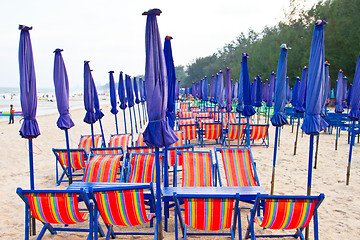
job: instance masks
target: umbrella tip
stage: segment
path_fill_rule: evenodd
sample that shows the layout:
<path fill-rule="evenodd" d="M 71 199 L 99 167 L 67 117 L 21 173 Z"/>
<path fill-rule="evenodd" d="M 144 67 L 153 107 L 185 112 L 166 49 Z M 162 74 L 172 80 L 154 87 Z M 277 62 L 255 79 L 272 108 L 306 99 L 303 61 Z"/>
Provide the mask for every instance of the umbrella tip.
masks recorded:
<path fill-rule="evenodd" d="M 84 64 L 86 64 L 90 62 L 91 61 L 85 60 L 84 59 Z"/>
<path fill-rule="evenodd" d="M 165 39 L 166 39 L 170 40 L 174 38 L 172 37 L 167 35 Z"/>
<path fill-rule="evenodd" d="M 344 71 L 341 69 L 338 71 L 342 73 Z"/>
<path fill-rule="evenodd" d="M 304 66 L 304 69 L 308 69 L 308 67 L 306 66 Z"/>
<path fill-rule="evenodd" d="M 283 44 L 279 47 L 289 50 L 292 48 L 286 45 L 288 44 L 283 43 L 285 44 Z"/>
<path fill-rule="evenodd" d="M 111 73 L 111 74 L 115 72 L 111 70 L 111 71 L 108 72 Z"/>
<path fill-rule="evenodd" d="M 246 53 L 242 53 L 242 56 L 244 57 L 248 57 L 250 56 Z"/>
<path fill-rule="evenodd" d="M 329 65 L 331 64 L 327 61 L 325 61 L 325 65 L 331 66 Z"/>
<path fill-rule="evenodd" d="M 54 49 L 56 50 L 52 53 L 62 52 L 64 50 L 62 49 L 57 48 L 58 49 Z"/>
<path fill-rule="evenodd" d="M 22 30 L 32 30 L 32 27 L 27 27 L 29 26 L 19 24 L 19 28 L 17 29 Z"/>
<path fill-rule="evenodd" d="M 328 23 L 324 20 L 317 20 L 314 25 L 316 26 L 320 26 L 325 25 Z"/>
<path fill-rule="evenodd" d="M 142 13 L 142 15 L 155 15 L 159 16 L 162 12 L 160 9 L 154 8 L 156 9 L 151 9 Z"/>

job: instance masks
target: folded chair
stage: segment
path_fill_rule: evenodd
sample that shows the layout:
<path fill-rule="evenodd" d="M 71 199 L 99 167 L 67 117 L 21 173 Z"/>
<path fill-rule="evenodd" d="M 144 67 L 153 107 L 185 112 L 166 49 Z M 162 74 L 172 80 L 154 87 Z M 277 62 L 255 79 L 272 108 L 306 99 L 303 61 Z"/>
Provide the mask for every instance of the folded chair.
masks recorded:
<path fill-rule="evenodd" d="M 269 125 L 267 124 L 251 124 L 250 126 L 251 130 L 250 139 L 254 143 L 250 145 L 254 146 L 264 146 L 269 147 L 269 140 L 268 131 Z M 262 143 L 260 144 L 254 144 L 255 139 L 256 140 L 262 140 Z"/>
<path fill-rule="evenodd" d="M 204 147 L 206 145 L 211 145 L 220 144 L 221 137 L 222 133 L 222 128 L 221 123 L 203 123 L 202 126 L 200 133 L 200 146 Z M 214 140 L 217 142 L 215 143 L 205 144 L 205 140 Z"/>
<path fill-rule="evenodd" d="M 123 155 L 113 154 L 98 154 L 100 155 L 95 155 L 91 157 L 88 163 L 87 163 L 84 175 L 83 182 L 117 182 L 117 174 L 119 169 L 123 164 Z M 123 168 L 120 169 L 123 171 Z"/>
<path fill-rule="evenodd" d="M 99 230 L 102 234 L 101 226 L 92 224 L 94 220 L 93 211 L 93 203 L 90 202 L 84 190 L 77 191 L 65 190 L 23 190 L 19 187 L 16 192 L 25 203 L 25 239 L 29 239 L 29 233 L 30 213 L 36 219 L 44 224 L 43 228 L 39 234 L 37 239 L 42 239 L 47 229 L 51 234 L 55 234 L 59 231 L 87 232 L 89 233 L 87 239 L 93 239 L 94 226 L 100 226 L 95 231 Z M 86 221 L 89 220 L 89 228 L 84 229 L 69 227 L 68 225 L 74 225 Z M 78 204 L 78 197 L 81 197 L 84 201 L 86 210 L 80 210 Z"/>
<path fill-rule="evenodd" d="M 291 237 L 305 239 L 302 232 L 309 224 L 312 218 L 314 223 L 314 239 L 318 240 L 318 221 L 317 210 L 324 198 L 324 194 L 320 194 L 319 196 L 280 196 L 264 195 L 258 194 L 254 206 L 251 210 L 249 218 L 249 225 L 244 239 L 250 238 L 253 240 L 257 237 Z M 255 235 L 254 222 L 264 229 L 285 230 L 296 230 L 295 234 L 279 235 Z"/>
<path fill-rule="evenodd" d="M 104 188 L 102 189 L 98 188 L 90 189 L 90 194 L 95 204 L 95 212 L 99 212 L 108 229 L 106 239 L 115 238 L 116 235 L 156 235 L 156 233 L 139 231 L 135 232 L 114 232 L 113 226 L 117 226 L 130 227 L 145 224 L 152 220 L 155 215 L 155 202 L 152 183 L 148 184 L 140 185 L 134 185 L 112 188 Z M 152 192 L 150 195 L 152 198 L 151 202 L 153 206 L 150 208 L 150 212 L 146 211 L 144 201 L 144 190 L 148 189 Z"/>
<path fill-rule="evenodd" d="M 92 135 L 81 135 L 81 137 L 78 145 L 78 149 L 85 149 L 86 152 L 90 152 L 90 147 L 98 147 L 98 144 L 101 137 L 101 135 L 94 135 L 95 144 L 93 145 L 92 139 Z"/>
<path fill-rule="evenodd" d="M 175 209 L 175 239 L 178 240 L 178 220 L 180 223 L 181 230 L 183 235 L 183 239 L 187 239 L 187 235 L 214 235 L 231 236 L 231 239 L 235 239 L 236 225 L 237 220 L 240 216 L 238 211 L 239 207 L 239 194 L 234 195 L 236 196 L 227 195 L 205 196 L 201 194 L 180 194 L 174 193 Z M 205 231 L 210 231 L 212 232 L 190 233 L 187 232 L 187 225 L 197 229 Z M 184 215 L 183 217 L 180 208 L 179 200 L 183 200 L 184 204 Z M 218 232 L 213 232 L 225 229 L 230 229 L 230 233 Z"/>
<path fill-rule="evenodd" d="M 63 180 L 65 174 L 68 178 L 68 166 L 69 168 L 68 159 L 68 154 L 67 149 L 54 149 L 53 147 L 52 151 L 56 157 L 56 185 L 60 185 L 61 182 L 68 182 L 68 180 Z M 87 154 L 84 149 L 71 149 L 69 150 L 70 154 L 70 161 L 72 173 L 76 171 L 77 170 L 81 170 L 85 168 L 87 159 L 88 158 Z M 81 173 L 72 174 L 72 177 L 81 176 L 83 176 L 83 172 Z M 59 177 L 59 164 L 63 171 Z M 75 180 L 73 179 L 73 181 L 77 181 Z"/>
<path fill-rule="evenodd" d="M 109 143 L 109 147 L 122 147 L 124 151 L 126 151 L 128 146 L 129 146 L 130 138 L 131 138 L 131 134 L 120 134 L 116 135 L 111 135 Z"/>

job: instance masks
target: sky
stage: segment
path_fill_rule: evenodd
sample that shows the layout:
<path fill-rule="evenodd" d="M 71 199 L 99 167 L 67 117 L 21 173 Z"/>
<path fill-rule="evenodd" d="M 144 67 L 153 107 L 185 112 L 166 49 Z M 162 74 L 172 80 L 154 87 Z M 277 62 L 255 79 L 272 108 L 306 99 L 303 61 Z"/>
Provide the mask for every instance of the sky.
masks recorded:
<path fill-rule="evenodd" d="M 37 82 L 37 88 L 53 88 L 53 71 L 54 55 L 53 51 L 57 48 L 64 49 L 62 53 L 67 70 L 71 89 L 82 89 L 84 60 L 89 60 L 95 84 L 106 84 L 109 80 L 109 70 L 115 71 L 114 78 L 118 79 L 120 70 L 132 76 L 145 74 L 145 32 L 146 16 L 141 16 L 143 12 L 153 8 L 158 8 L 162 10 L 162 14 L 158 19 L 160 34 L 163 41 L 167 34 L 173 37 L 172 43 L 173 56 L 175 65 L 186 65 L 198 57 L 204 57 L 212 54 L 237 37 L 242 32 L 247 32 L 249 28 L 260 31 L 266 26 L 273 26 L 282 19 L 290 1 L 286 0 L 225 0 L 221 1 L 209 0 L 184 0 L 180 1 L 158 0 L 133 0 L 129 1 L 113 0 L 96 1 L 92 0 L 64 0 L 60 1 L 46 0 L 14 0 L 3 2 L 0 12 L 0 87 L 19 87 L 18 51 L 20 35 L 18 28 L 20 24 L 34 27 L 30 32 L 32 44 Z M 318 0 L 304 0 L 307 7 L 313 5 Z"/>

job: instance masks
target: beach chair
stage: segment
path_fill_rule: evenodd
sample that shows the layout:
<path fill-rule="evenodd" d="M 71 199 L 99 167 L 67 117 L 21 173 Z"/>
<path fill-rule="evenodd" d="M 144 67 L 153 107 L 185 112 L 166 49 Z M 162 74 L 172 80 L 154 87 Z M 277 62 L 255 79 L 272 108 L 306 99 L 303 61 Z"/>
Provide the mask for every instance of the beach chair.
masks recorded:
<path fill-rule="evenodd" d="M 176 147 L 183 146 L 184 144 L 184 131 L 180 130 L 176 131 L 174 131 L 175 135 L 178 137 L 178 141 L 169 146 L 170 147 Z"/>
<path fill-rule="evenodd" d="M 203 122 L 202 125 L 199 135 L 200 135 L 200 143 L 199 145 L 203 147 L 206 145 L 211 145 L 220 144 L 221 142 L 220 143 L 222 132 L 222 128 L 221 123 L 207 123 Z M 214 140 L 217 142 L 215 143 L 210 143 L 206 144 L 205 141 L 206 140 Z"/>
<path fill-rule="evenodd" d="M 304 228 L 308 226 L 313 217 L 314 229 L 314 239 L 318 240 L 318 221 L 317 210 L 324 198 L 324 194 L 320 194 L 319 196 L 280 196 L 264 195 L 258 194 L 255 201 L 255 204 L 249 215 L 249 225 L 244 239 L 250 238 L 254 240 L 258 237 L 291 237 L 305 239 L 302 232 Z M 296 230 L 295 234 L 277 235 L 255 235 L 254 222 L 264 229 L 281 230 Z"/>
<path fill-rule="evenodd" d="M 136 145 L 135 146 L 139 147 L 143 146 L 147 146 L 144 141 L 143 138 L 144 140 L 143 134 L 141 133 L 139 133 L 138 138 L 136 142 Z"/>
<path fill-rule="evenodd" d="M 179 114 L 179 118 L 182 119 L 188 119 L 192 118 L 192 112 L 190 112 L 180 111 Z"/>
<path fill-rule="evenodd" d="M 240 145 L 243 145 L 243 140 L 245 132 L 246 126 L 246 124 L 240 123 L 229 123 L 227 129 L 226 139 L 224 139 L 224 144 L 229 147 L 231 146 L 230 144 L 230 140 L 231 141 L 239 139 L 239 140 Z M 234 144 L 234 146 L 237 146 L 237 144 Z M 226 140 L 227 138 L 227 142 Z"/>
<path fill-rule="evenodd" d="M 95 142 L 94 146 L 93 146 L 92 137 L 91 135 L 81 135 L 80 140 L 78 145 L 78 149 L 85 149 L 86 152 L 90 152 L 90 147 L 95 147 L 96 149 L 98 146 L 98 144 L 101 137 L 101 135 L 94 135 L 94 138 Z M 104 145 L 103 147 L 105 147 Z"/>
<path fill-rule="evenodd" d="M 68 166 L 69 168 L 68 160 L 68 156 L 67 149 L 54 149 L 53 147 L 52 151 L 56 157 L 56 183 L 58 186 L 62 182 L 67 182 L 70 180 L 64 180 L 64 176 L 67 176 L 69 179 L 68 172 Z M 70 159 L 71 169 L 72 173 L 78 170 L 82 170 L 85 168 L 87 159 L 88 158 L 87 154 L 84 149 L 71 149 L 69 150 L 70 154 Z M 81 173 L 72 174 L 72 177 L 83 176 L 83 172 Z M 59 177 L 59 166 L 63 171 Z M 73 181 L 77 181 L 74 178 Z"/>
<path fill-rule="evenodd" d="M 155 169 L 155 154 L 153 153 L 132 153 L 130 156 L 129 162 L 127 164 L 127 175 L 125 179 L 125 182 L 134 183 L 145 183 L 156 182 Z"/>
<path fill-rule="evenodd" d="M 119 169 L 123 164 L 123 155 L 113 154 L 101 154 L 95 155 L 91 157 L 88 163 L 87 163 L 84 175 L 83 182 L 117 182 L 117 174 Z M 123 171 L 123 168 L 120 169 Z"/>
<path fill-rule="evenodd" d="M 51 234 L 55 234 L 59 231 L 86 232 L 89 232 L 87 239 L 93 239 L 94 226 L 97 226 L 96 233 L 98 229 L 102 232 L 101 227 L 93 224 L 94 219 L 93 210 L 93 203 L 90 202 L 85 191 L 81 190 L 77 191 L 69 190 L 22 190 L 21 188 L 17 188 L 17 193 L 24 202 L 25 204 L 25 239 L 29 239 L 29 235 L 30 213 L 37 220 L 43 223 L 44 225 L 37 238 L 38 239 L 42 239 L 47 229 Z M 71 226 L 75 225 L 89 220 L 89 228 L 75 228 Z M 85 205 L 81 207 L 86 209 L 80 211 L 78 204 L 78 197 L 83 198 Z"/>
<path fill-rule="evenodd" d="M 192 140 L 193 140 L 197 139 L 199 143 L 198 134 L 197 128 L 198 124 L 194 123 L 195 124 L 187 124 L 179 125 L 179 129 L 185 133 L 185 144 L 190 145 Z"/>
<path fill-rule="evenodd" d="M 190 107 L 190 103 L 188 102 L 183 102 L 185 103 L 180 103 L 180 111 L 189 111 Z"/>
<path fill-rule="evenodd" d="M 209 119 L 210 117 L 210 113 L 208 112 L 196 112 L 194 113 L 195 117 L 196 120 L 205 119 Z"/>
<path fill-rule="evenodd" d="M 215 148 L 215 151 L 220 153 L 224 169 L 228 187 L 243 186 L 260 186 L 253 157 L 250 148 Z M 218 154 L 215 155 L 218 164 Z"/>
<path fill-rule="evenodd" d="M 121 147 L 104 147 L 102 148 L 90 148 L 90 153 L 92 157 L 92 155 L 101 154 L 119 154 L 123 155 L 124 153 L 123 148 Z"/>
<path fill-rule="evenodd" d="M 134 231 L 136 232 L 122 232 L 124 231 L 115 232 L 113 226 L 129 227 L 146 224 L 155 217 L 155 201 L 152 183 L 148 184 L 140 185 L 134 185 L 112 188 L 90 188 L 90 194 L 95 204 L 95 211 L 99 212 L 101 217 L 106 225 L 108 229 L 106 236 L 106 240 L 113 238 L 117 235 L 154 235 L 154 232 Z M 151 193 L 150 195 L 152 206 L 150 212 L 145 210 L 144 191 L 148 189 Z"/>
<path fill-rule="evenodd" d="M 225 195 L 207 196 L 203 196 L 200 194 L 177 194 L 175 191 L 174 195 L 175 207 L 175 239 L 178 240 L 178 220 L 180 223 L 180 227 L 183 235 L 183 239 L 187 239 L 187 235 L 210 235 L 231 236 L 231 239 L 235 239 L 236 228 L 237 220 L 240 220 L 239 207 L 239 194 L 232 196 Z M 187 231 L 187 225 L 200 230 L 208 232 L 192 233 Z M 184 217 L 181 211 L 179 200 L 184 201 Z M 224 229 L 230 229 L 230 233 L 220 232 L 215 232 Z M 239 227 L 239 239 L 241 239 L 241 230 Z"/>
<path fill-rule="evenodd" d="M 125 152 L 126 150 L 129 145 L 130 140 L 131 136 L 131 134 L 120 134 L 116 135 L 111 135 L 109 143 L 109 147 L 122 147 Z"/>
<path fill-rule="evenodd" d="M 269 147 L 269 140 L 268 131 L 269 125 L 267 124 L 251 124 L 250 127 L 251 129 L 250 140 L 252 140 L 252 146 L 264 146 Z M 255 142 L 256 140 L 260 140 L 263 142 L 259 144 L 257 144 Z"/>

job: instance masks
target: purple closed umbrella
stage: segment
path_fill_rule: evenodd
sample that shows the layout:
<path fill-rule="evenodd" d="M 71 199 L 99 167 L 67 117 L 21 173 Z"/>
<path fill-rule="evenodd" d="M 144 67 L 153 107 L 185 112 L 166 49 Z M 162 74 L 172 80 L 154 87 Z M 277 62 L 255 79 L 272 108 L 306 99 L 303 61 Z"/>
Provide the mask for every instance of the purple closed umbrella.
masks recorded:
<path fill-rule="evenodd" d="M 146 118 L 145 103 L 145 88 L 144 90 L 145 86 L 144 82 L 141 77 L 140 79 L 139 77 L 139 90 L 142 107 L 143 113 L 143 124 L 145 125 Z"/>
<path fill-rule="evenodd" d="M 343 85 L 342 92 L 343 90 L 342 96 L 343 100 L 342 98 L 342 104 L 343 108 L 347 108 L 348 106 L 347 101 L 346 103 L 347 96 L 346 98 L 347 90 L 347 78 L 345 75 L 343 78 Z"/>
<path fill-rule="evenodd" d="M 20 98 L 22 110 L 24 118 L 20 131 L 19 131 L 22 138 L 27 138 L 29 146 L 29 156 L 30 178 L 30 188 L 34 190 L 34 181 L 33 158 L 33 150 L 32 139 L 37 137 L 40 133 L 39 127 L 35 117 L 36 117 L 37 102 L 36 81 L 35 71 L 34 64 L 31 41 L 29 31 L 33 28 L 22 25 L 19 25 L 19 30 L 21 30 L 18 55 L 19 61 L 20 85 Z"/>
<path fill-rule="evenodd" d="M 109 81 L 110 97 L 111 109 L 110 111 L 113 115 L 114 113 L 115 119 L 116 133 L 119 134 L 118 130 L 117 117 L 118 110 L 117 109 L 117 103 L 116 92 L 115 83 L 113 75 L 114 71 L 109 71 Z"/>
<path fill-rule="evenodd" d="M 136 77 L 134 77 L 133 80 L 134 91 L 135 97 L 135 103 L 137 104 L 138 108 L 139 117 L 140 121 L 140 128 L 142 128 L 142 124 L 141 115 L 139 103 L 141 102 L 139 95 L 139 92 L 138 85 Z"/>
<path fill-rule="evenodd" d="M 308 182 L 307 195 L 311 195 L 312 166 L 313 146 L 313 141 L 314 135 L 317 135 L 328 126 L 327 122 L 320 116 L 321 108 L 321 104 L 322 98 L 320 97 L 322 90 L 325 86 L 325 64 L 324 66 L 325 58 L 324 33 L 323 25 L 328 23 L 319 19 L 315 24 L 310 54 L 309 67 L 308 80 L 306 92 L 307 92 L 306 105 L 306 114 L 301 128 L 306 134 L 310 135 L 309 163 L 308 174 Z"/>
<path fill-rule="evenodd" d="M 213 74 L 211 78 L 210 89 L 210 102 L 213 103 L 214 101 L 215 84 L 215 78 Z"/>
<path fill-rule="evenodd" d="M 231 92 L 231 88 L 230 73 L 230 69 L 228 66 L 226 69 L 226 84 L 225 88 L 226 102 L 226 110 L 228 113 L 231 112 L 232 108 L 231 103 L 232 96 Z"/>
<path fill-rule="evenodd" d="M 342 80 L 343 82 L 342 73 L 343 72 L 340 68 L 338 75 L 338 80 L 336 82 L 335 89 L 336 93 L 335 94 L 335 112 L 338 113 L 342 113 L 344 110 L 342 104 L 343 94 L 343 90 L 342 92 L 343 85 Z"/>
<path fill-rule="evenodd" d="M 170 127 L 166 118 L 168 91 L 166 67 L 165 62 L 156 16 L 161 14 L 161 10 L 157 9 L 153 9 L 143 13 L 143 15 L 147 15 L 145 39 L 146 58 L 145 71 L 145 83 L 147 91 L 147 110 L 149 119 L 149 123 L 144 132 L 144 142 L 149 146 L 155 147 L 156 177 L 156 193 L 157 197 L 156 206 L 156 228 L 155 232 L 158 234 L 157 239 L 162 239 L 162 224 L 161 195 L 161 184 L 160 180 L 161 172 L 159 156 L 159 148 L 161 147 L 168 146 L 178 141 L 178 138 Z"/>
<path fill-rule="evenodd" d="M 204 101 L 208 101 L 209 100 L 208 97 L 208 83 L 206 75 L 203 81 L 203 99 Z"/>
<path fill-rule="evenodd" d="M 125 109 L 127 108 L 126 101 L 125 89 L 124 84 L 123 73 L 121 70 L 119 77 L 118 92 L 120 103 L 120 109 L 124 110 L 123 111 L 124 122 L 125 134 L 127 134 L 126 120 L 126 116 Z"/>
<path fill-rule="evenodd" d="M 225 103 L 224 102 L 224 88 L 223 73 L 221 70 L 219 73 L 217 89 L 216 90 L 216 96 L 219 109 L 220 110 L 226 107 Z"/>
<path fill-rule="evenodd" d="M 292 97 L 290 102 L 294 108 L 297 104 L 297 102 L 299 90 L 299 86 L 300 82 L 299 77 L 297 77 L 294 85 L 293 90 Z"/>
<path fill-rule="evenodd" d="M 180 98 L 180 81 L 177 81 L 176 87 L 175 90 L 175 100 L 179 100 Z"/>
<path fill-rule="evenodd" d="M 262 87 L 261 76 L 259 75 L 257 75 L 256 85 L 254 86 L 256 94 L 254 95 L 256 96 L 255 99 L 255 107 L 261 107 L 262 105 Z"/>
<path fill-rule="evenodd" d="M 63 59 L 61 53 L 62 49 L 57 49 L 53 52 L 55 53 L 54 64 L 53 76 L 55 91 L 56 98 L 58 111 L 60 115 L 57 121 L 57 126 L 61 129 L 65 131 L 66 145 L 67 151 L 67 155 L 70 156 L 70 150 L 69 142 L 68 129 L 74 126 L 74 124 L 70 116 L 69 111 L 69 85 L 67 73 Z M 71 168 L 68 168 L 69 185 L 72 183 Z M 68 158 L 68 166 L 71 166 L 71 160 L 72 159 Z"/>
<path fill-rule="evenodd" d="M 128 107 L 130 115 L 131 132 L 133 135 L 133 130 L 132 123 L 133 125 L 131 109 L 135 104 L 134 101 L 134 96 L 132 84 L 131 78 L 129 75 L 125 75 L 126 91 L 127 98 L 128 102 Z M 134 120 L 136 133 L 138 133 L 137 126 L 137 124 L 135 112 L 135 108 L 133 108 L 134 117 L 135 121 Z"/>
<path fill-rule="evenodd" d="M 105 147 L 106 145 L 106 143 L 103 130 L 102 124 L 101 120 L 104 115 L 101 110 L 100 108 L 100 104 L 96 87 L 95 83 L 91 75 L 92 81 L 92 82 L 94 90 L 94 107 L 96 116 L 99 122 L 101 132 L 102 136 L 102 146 Z"/>
<path fill-rule="evenodd" d="M 268 96 L 267 107 L 270 108 L 273 106 L 273 97 L 275 82 L 275 76 L 274 72 L 272 72 L 270 78 L 270 80 L 268 92 Z"/>
<path fill-rule="evenodd" d="M 299 113 L 301 113 L 305 112 L 305 103 L 306 91 L 307 73 L 308 67 L 305 66 L 303 69 L 303 70 L 299 87 L 299 92 L 296 106 L 295 110 Z"/>

